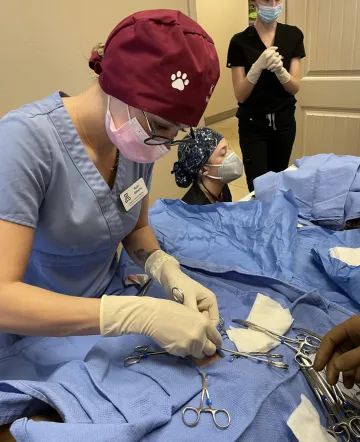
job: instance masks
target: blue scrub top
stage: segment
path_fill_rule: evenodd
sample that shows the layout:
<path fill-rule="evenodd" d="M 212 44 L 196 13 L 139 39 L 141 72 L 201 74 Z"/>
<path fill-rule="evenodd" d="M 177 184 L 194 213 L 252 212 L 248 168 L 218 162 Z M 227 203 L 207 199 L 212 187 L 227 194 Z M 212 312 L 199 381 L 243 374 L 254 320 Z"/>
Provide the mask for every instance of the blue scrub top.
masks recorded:
<path fill-rule="evenodd" d="M 134 229 L 140 214 L 141 202 L 126 212 L 118 196 L 142 177 L 150 189 L 153 165 L 132 162 L 120 155 L 116 179 L 113 189 L 109 187 L 88 155 L 64 106 L 61 97 L 65 95 L 58 92 L 42 100 L 24 106 L 6 115 L 0 122 L 0 147 L 1 151 L 0 172 L 0 219 L 35 228 L 35 238 L 29 263 L 24 278 L 25 283 L 63 294 L 82 297 L 99 297 L 105 293 L 114 276 L 117 265 L 117 249 L 120 242 Z"/>

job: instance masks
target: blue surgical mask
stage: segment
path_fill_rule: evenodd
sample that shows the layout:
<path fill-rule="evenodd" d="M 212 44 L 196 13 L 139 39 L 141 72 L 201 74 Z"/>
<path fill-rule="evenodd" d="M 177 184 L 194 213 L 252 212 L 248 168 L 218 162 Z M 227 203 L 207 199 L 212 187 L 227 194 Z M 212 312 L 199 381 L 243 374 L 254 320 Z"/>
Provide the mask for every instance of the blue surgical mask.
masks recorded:
<path fill-rule="evenodd" d="M 284 8 L 283 3 L 279 4 L 279 5 L 274 7 L 270 6 L 258 5 L 259 9 L 258 14 L 262 21 L 269 24 L 270 23 L 274 23 L 272 22 L 276 21 L 283 11 Z"/>

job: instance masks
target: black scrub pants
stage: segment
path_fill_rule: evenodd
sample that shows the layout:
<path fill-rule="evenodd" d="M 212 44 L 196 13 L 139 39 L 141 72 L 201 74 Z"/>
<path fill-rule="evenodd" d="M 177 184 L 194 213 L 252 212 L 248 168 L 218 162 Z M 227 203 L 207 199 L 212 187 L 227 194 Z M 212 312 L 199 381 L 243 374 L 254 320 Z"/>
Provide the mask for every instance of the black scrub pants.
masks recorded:
<path fill-rule="evenodd" d="M 295 108 L 293 107 L 276 113 L 270 116 L 246 117 L 239 116 L 239 135 L 241 148 L 248 187 L 250 192 L 254 190 L 253 180 L 269 171 L 280 172 L 288 167 L 296 134 Z"/>

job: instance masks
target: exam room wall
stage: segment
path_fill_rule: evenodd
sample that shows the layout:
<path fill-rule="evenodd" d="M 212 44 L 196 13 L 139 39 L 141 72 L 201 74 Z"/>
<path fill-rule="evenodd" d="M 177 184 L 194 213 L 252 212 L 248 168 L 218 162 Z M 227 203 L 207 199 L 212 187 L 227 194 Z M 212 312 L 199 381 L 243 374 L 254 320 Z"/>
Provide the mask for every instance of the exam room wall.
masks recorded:
<path fill-rule="evenodd" d="M 7 112 L 24 104 L 44 97 L 60 89 L 71 95 L 79 93 L 96 81 L 96 76 L 88 67 L 88 60 L 91 49 L 96 43 L 104 41 L 111 30 L 121 19 L 136 11 L 147 9 L 168 8 L 177 9 L 186 14 L 195 10 L 194 0 L 133 0 L 129 2 L 114 0 L 107 0 L 106 4 L 93 0 L 63 0 L 59 2 L 45 0 L 21 1 L 21 8 L 18 2 L 2 2 L 0 16 L 1 59 L 0 64 L 0 118 Z M 174 177 L 170 173 L 177 156 L 177 150 L 175 149 L 156 164 L 150 197 L 151 203 L 160 197 L 171 198 L 183 197 L 184 191 L 175 185 Z"/>
<path fill-rule="evenodd" d="M 248 0 L 196 0 L 197 19 L 200 25 L 210 34 L 214 41 L 219 55 L 221 71 L 221 77 L 215 90 L 213 96 L 205 113 L 205 117 L 208 121 L 212 122 L 216 121 L 216 116 L 230 116 L 229 111 L 234 110 L 237 106 L 232 86 L 231 71 L 226 66 L 229 43 L 233 35 L 246 29 L 249 25 L 249 17 Z"/>

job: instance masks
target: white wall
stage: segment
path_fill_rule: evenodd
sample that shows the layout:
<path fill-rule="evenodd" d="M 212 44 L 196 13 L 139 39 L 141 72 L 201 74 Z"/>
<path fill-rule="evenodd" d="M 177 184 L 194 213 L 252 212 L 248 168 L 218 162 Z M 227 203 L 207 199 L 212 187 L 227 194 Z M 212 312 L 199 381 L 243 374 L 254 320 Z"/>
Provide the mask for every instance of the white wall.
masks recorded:
<path fill-rule="evenodd" d="M 231 70 L 226 67 L 228 47 L 231 39 L 233 35 L 247 28 L 249 23 L 248 14 L 248 0 L 196 0 L 197 15 L 197 19 L 199 23 L 210 35 L 214 40 L 219 55 L 221 68 L 221 78 L 206 111 L 205 116 L 208 117 L 236 108 L 237 104 L 234 95 L 231 77 Z"/>

